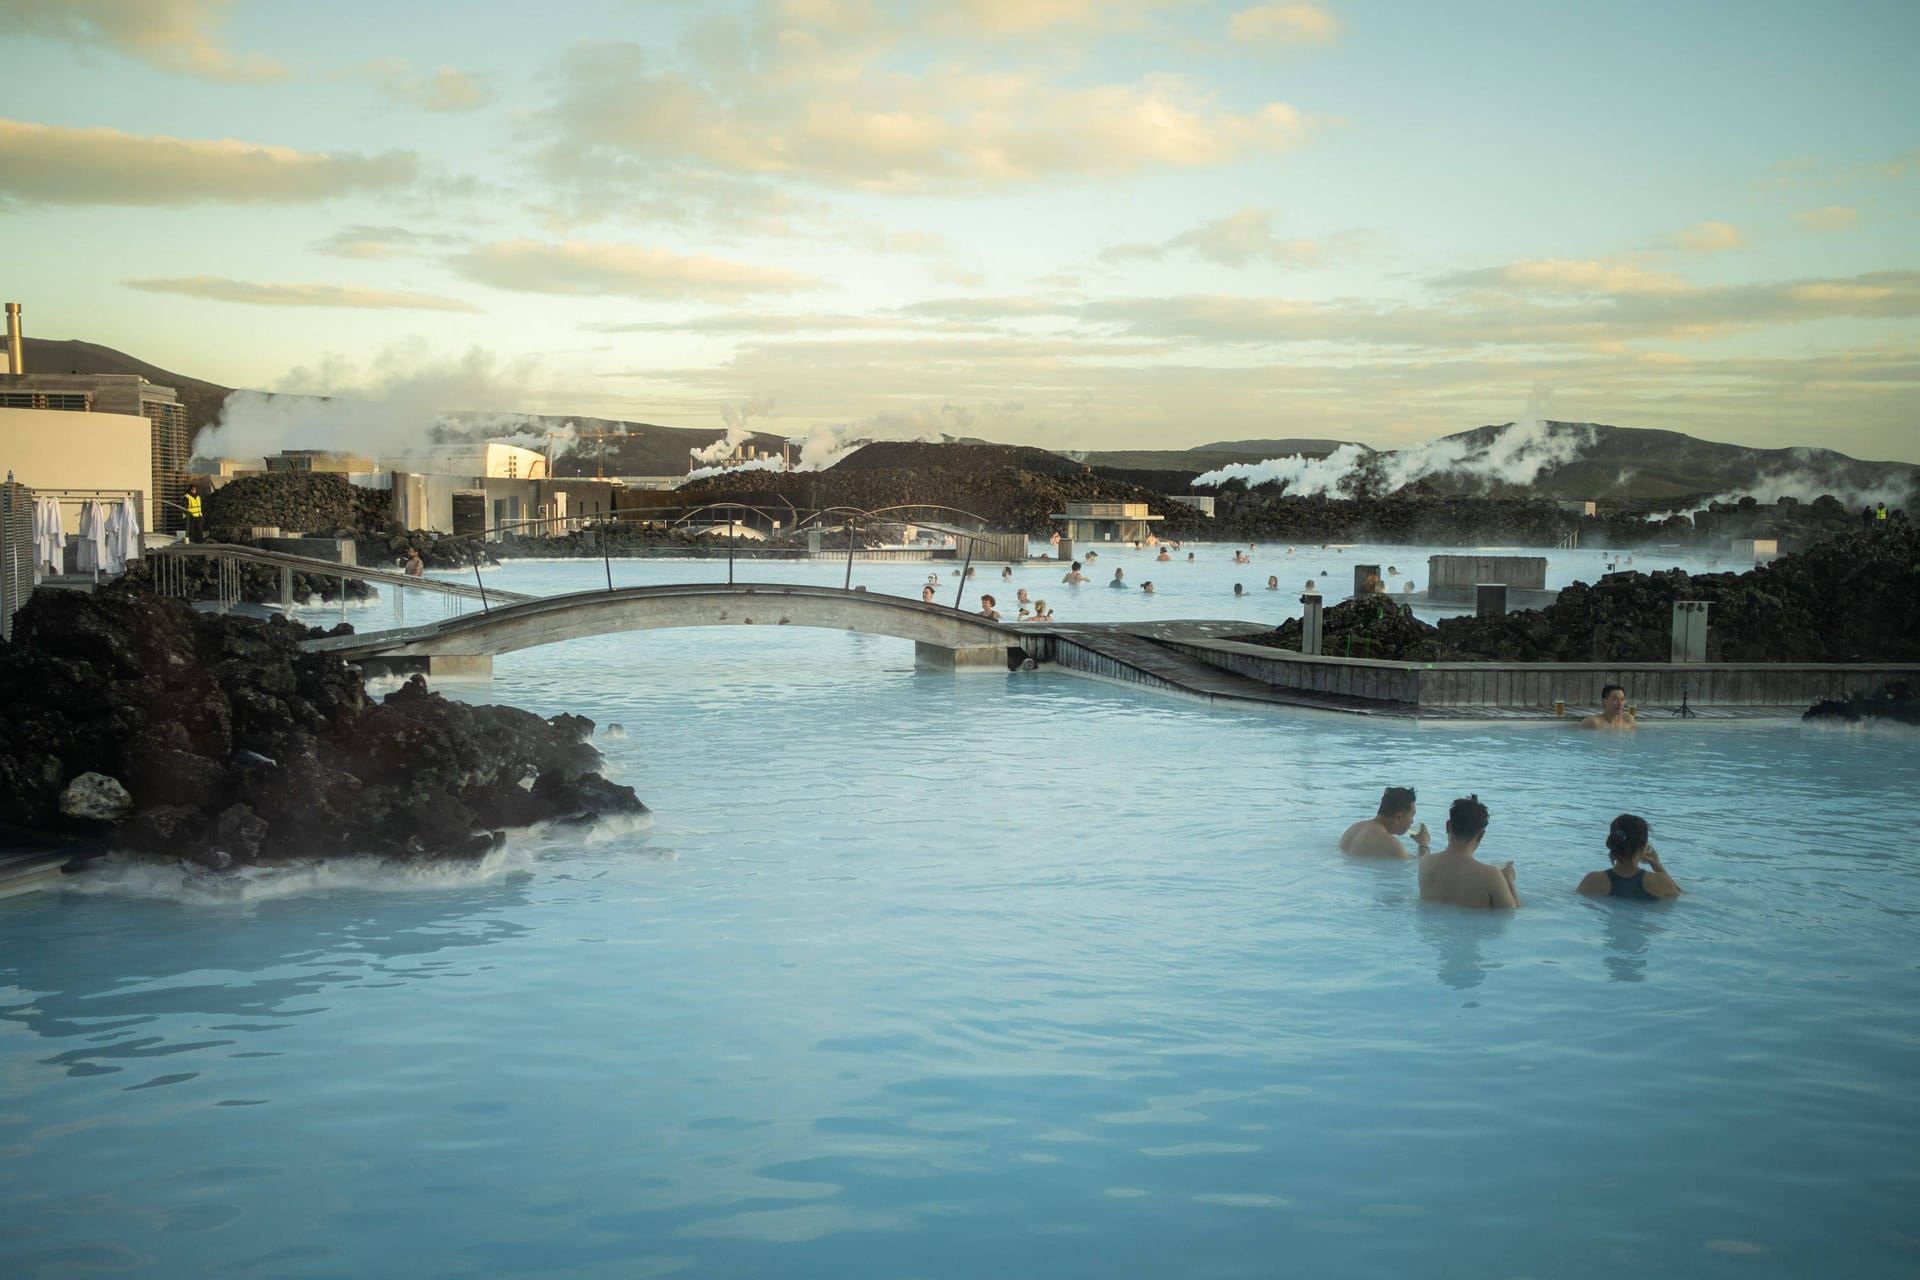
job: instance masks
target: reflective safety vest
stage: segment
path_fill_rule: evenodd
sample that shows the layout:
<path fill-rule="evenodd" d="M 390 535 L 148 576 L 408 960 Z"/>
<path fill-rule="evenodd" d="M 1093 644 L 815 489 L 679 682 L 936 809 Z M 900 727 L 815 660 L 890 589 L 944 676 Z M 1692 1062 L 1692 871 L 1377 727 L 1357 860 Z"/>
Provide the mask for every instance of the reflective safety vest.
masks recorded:
<path fill-rule="evenodd" d="M 185 499 L 187 513 L 190 518 L 198 519 L 202 517 L 202 505 L 200 496 L 196 494 L 186 494 Z"/>
<path fill-rule="evenodd" d="M 1883 521 L 1887 519 L 1887 511 L 1884 502 L 1877 507 L 1876 514 L 1876 520 Z"/>

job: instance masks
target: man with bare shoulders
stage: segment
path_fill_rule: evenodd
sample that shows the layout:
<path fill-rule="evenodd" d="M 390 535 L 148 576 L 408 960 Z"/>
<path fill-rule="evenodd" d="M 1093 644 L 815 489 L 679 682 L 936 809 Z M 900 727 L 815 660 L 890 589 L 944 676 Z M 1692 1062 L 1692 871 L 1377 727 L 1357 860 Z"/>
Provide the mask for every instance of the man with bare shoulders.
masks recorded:
<path fill-rule="evenodd" d="M 1412 826 L 1415 812 L 1415 792 L 1411 787 L 1386 787 L 1375 817 L 1351 825 L 1340 838 L 1340 848 L 1351 856 L 1407 859 L 1408 855 L 1399 837 L 1407 833 Z M 1425 857 L 1430 851 L 1430 835 L 1423 822 L 1413 836 L 1419 855 Z"/>
<path fill-rule="evenodd" d="M 1606 684 L 1601 691 L 1602 708 L 1600 712 L 1577 723 L 1579 728 L 1609 731 L 1628 731 L 1636 728 L 1636 719 L 1626 708 L 1626 693 L 1623 687 L 1616 684 Z"/>
<path fill-rule="evenodd" d="M 1420 860 L 1418 874 L 1421 900 L 1472 908 L 1517 908 L 1520 904 L 1515 887 L 1513 865 L 1510 861 L 1497 868 L 1474 858 L 1488 825 L 1488 809 L 1473 795 L 1453 802 L 1446 827 L 1448 842 L 1443 850 Z"/>

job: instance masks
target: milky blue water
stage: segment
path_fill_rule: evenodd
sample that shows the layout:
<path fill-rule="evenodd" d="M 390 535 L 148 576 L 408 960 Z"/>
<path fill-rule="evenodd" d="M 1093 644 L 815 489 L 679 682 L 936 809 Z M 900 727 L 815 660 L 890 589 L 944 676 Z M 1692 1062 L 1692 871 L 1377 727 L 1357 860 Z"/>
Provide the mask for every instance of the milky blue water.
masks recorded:
<path fill-rule="evenodd" d="M 0 902 L 0 1276 L 1269 1276 L 1910 1276 L 1920 1269 L 1920 934 L 1920 735 L 1666 722 L 1621 739 L 1541 727 L 1419 728 L 1301 712 L 1231 713 L 1058 674 L 915 674 L 910 644 L 826 630 L 738 628 L 603 637 L 499 658 L 493 682 L 448 691 L 595 718 L 610 771 L 655 809 L 634 829 L 523 834 L 486 867 L 424 871 L 362 863 L 224 879 L 115 867 L 59 892 Z M 1523 910 L 1502 918 L 1417 904 L 1411 867 L 1346 862 L 1332 843 L 1389 782 L 1414 785 L 1436 827 L 1450 797 L 1475 789 L 1494 815 L 1483 856 L 1517 862 Z M 1642 812 L 1686 897 L 1657 907 L 1572 894 L 1619 811 Z M 1163 616 L 1220 616 L 1236 569 L 1223 563 L 1154 603 Z M 600 565 L 512 564 L 487 576 L 509 590 L 589 586 Z M 1145 607 L 1139 595 L 1082 586 L 1073 616 Z M 930 565 L 855 566 L 876 588 L 912 589 Z M 675 581 L 687 565 L 615 565 L 616 581 Z M 765 567 L 764 578 L 834 581 L 813 565 Z"/>

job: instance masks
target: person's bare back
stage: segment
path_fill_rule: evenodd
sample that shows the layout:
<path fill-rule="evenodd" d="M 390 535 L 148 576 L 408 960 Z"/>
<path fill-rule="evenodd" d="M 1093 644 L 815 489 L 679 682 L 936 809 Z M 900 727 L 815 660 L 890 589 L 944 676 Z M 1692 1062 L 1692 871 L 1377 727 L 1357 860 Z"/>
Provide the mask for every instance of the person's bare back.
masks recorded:
<path fill-rule="evenodd" d="M 1519 904 L 1511 861 L 1497 868 L 1473 857 L 1484 835 L 1488 819 L 1487 811 L 1475 795 L 1454 801 L 1447 824 L 1448 844 L 1444 850 L 1420 860 L 1418 876 L 1421 901 L 1444 903 L 1465 908 L 1517 908 Z"/>

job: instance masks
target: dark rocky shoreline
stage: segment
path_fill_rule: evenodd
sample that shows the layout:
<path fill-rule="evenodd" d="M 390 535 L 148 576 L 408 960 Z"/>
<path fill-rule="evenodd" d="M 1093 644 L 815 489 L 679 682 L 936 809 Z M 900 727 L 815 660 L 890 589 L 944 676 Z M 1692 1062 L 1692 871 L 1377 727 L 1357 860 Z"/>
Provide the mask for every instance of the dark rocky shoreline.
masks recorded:
<path fill-rule="evenodd" d="M 0 645 L 0 703 L 8 707 L 9 733 L 0 746 L 0 800 L 14 843 L 67 841 L 148 856 L 181 857 L 215 868 L 296 858 L 368 854 L 422 858 L 476 856 L 494 847 L 507 827 L 646 812 L 632 790 L 602 778 L 590 720 L 448 701 L 417 679 L 379 702 L 369 697 L 357 672 L 336 659 L 302 652 L 297 642 L 317 632 L 296 623 L 204 614 L 146 592 L 119 587 L 94 594 L 40 591 L 16 618 L 14 640 Z"/>
<path fill-rule="evenodd" d="M 1920 538 L 1904 519 L 1894 518 L 1884 530 L 1846 534 L 1745 573 L 1690 575 L 1680 570 L 1607 574 L 1594 584 L 1574 583 L 1545 609 L 1520 611 L 1493 618 L 1455 617 L 1431 625 L 1417 619 L 1408 607 L 1384 596 L 1335 603 L 1324 614 L 1322 652 L 1330 655 L 1417 661 L 1665 662 L 1670 656 L 1672 605 L 1678 599 L 1710 602 L 1706 660 L 1714 662 L 1900 662 L 1920 660 Z M 1291 618 L 1275 630 L 1237 637 L 1244 641 L 1298 651 L 1301 641 L 1301 622 Z"/>

